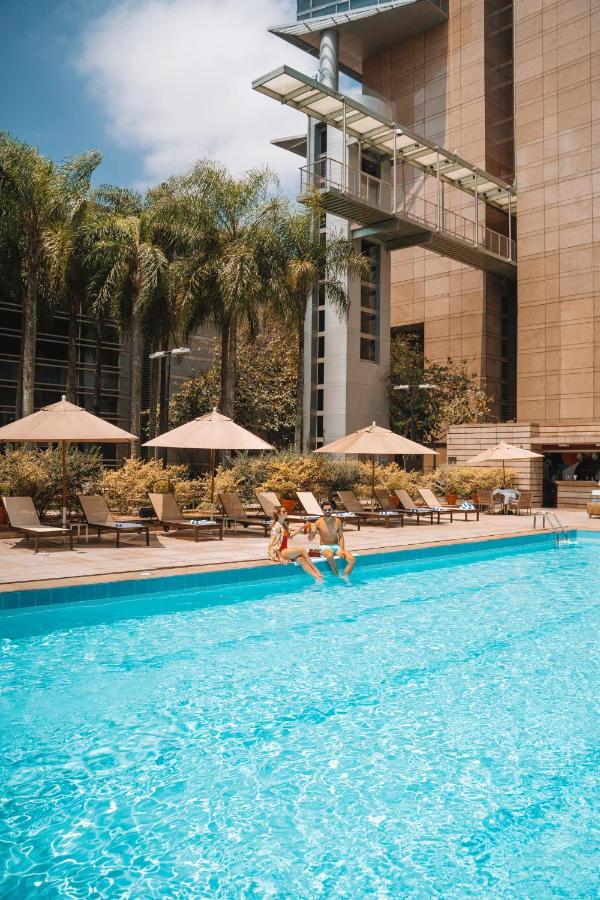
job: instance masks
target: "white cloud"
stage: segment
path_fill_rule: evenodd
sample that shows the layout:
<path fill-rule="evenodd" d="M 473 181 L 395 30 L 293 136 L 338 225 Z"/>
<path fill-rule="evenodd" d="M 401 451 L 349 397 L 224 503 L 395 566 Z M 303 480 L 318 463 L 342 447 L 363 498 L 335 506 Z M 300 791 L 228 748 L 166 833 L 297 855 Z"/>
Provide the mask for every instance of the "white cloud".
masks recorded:
<path fill-rule="evenodd" d="M 277 172 L 285 188 L 295 191 L 301 159 L 269 144 L 272 138 L 303 132 L 306 126 L 305 116 L 251 90 L 252 80 L 285 62 L 312 74 L 316 68 L 316 60 L 267 33 L 267 26 L 295 20 L 295 0 L 117 0 L 108 11 L 88 25 L 77 64 L 101 107 L 110 133 L 122 146 L 139 149 L 144 160 L 139 184 L 149 184 L 186 170 L 195 160 L 203 157 L 216 158 L 238 173 L 250 167 L 268 164 Z"/>

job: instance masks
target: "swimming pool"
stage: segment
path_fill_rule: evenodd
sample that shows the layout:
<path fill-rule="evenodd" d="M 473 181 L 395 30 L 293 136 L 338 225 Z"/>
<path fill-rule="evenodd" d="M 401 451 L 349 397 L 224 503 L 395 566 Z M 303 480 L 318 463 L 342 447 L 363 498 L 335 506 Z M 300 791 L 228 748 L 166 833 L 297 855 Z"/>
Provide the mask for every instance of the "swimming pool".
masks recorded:
<path fill-rule="evenodd" d="M 311 585 L 302 574 L 270 568 L 269 579 L 194 586 L 184 579 L 165 579 L 130 595 L 122 585 L 106 590 L 113 599 L 30 607 L 0 612 L 0 897 L 418 897 L 597 897 L 598 708 L 599 540 L 581 534 L 576 545 L 555 550 L 551 540 L 511 541 L 359 560 L 353 584 Z"/>

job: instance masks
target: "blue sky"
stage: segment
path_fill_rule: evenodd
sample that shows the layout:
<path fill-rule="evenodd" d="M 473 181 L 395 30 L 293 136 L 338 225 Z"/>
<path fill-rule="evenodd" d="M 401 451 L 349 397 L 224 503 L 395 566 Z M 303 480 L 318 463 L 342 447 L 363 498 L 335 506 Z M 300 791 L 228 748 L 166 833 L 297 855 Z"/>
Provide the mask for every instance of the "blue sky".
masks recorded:
<path fill-rule="evenodd" d="M 88 149 L 101 149 L 105 156 L 100 172 L 102 181 L 130 184 L 139 178 L 140 157 L 139 150 L 114 141 L 106 132 L 104 116 L 99 115 L 97 103 L 91 99 L 85 80 L 76 68 L 83 33 L 92 19 L 106 11 L 111 0 L 67 0 L 61 3 L 50 0 L 1 0 L 0 5 L 0 127 L 39 147 L 44 154 L 58 160 Z"/>
<path fill-rule="evenodd" d="M 0 128 L 38 146 L 43 154 L 59 160 L 88 149 L 99 149 L 105 156 L 95 180 L 143 187 L 189 167 L 195 159 L 205 156 L 218 158 L 237 171 L 252 165 L 269 164 L 278 172 L 284 187 L 296 181 L 300 159 L 270 146 L 270 138 L 304 131 L 304 117 L 250 91 L 250 80 L 285 62 L 314 74 L 315 60 L 267 34 L 267 26 L 294 19 L 294 0 L 46 0 L 0 0 Z"/>

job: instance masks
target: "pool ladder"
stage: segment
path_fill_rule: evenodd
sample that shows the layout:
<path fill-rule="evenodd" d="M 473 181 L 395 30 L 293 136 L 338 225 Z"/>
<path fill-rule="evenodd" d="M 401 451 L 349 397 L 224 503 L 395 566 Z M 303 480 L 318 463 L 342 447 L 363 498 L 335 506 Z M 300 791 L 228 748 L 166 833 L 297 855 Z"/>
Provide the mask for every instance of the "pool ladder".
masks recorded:
<path fill-rule="evenodd" d="M 571 543 L 568 533 L 559 518 L 554 512 L 538 510 L 534 515 L 534 528 L 536 528 L 536 524 L 537 516 L 540 516 L 542 521 L 542 527 L 544 528 L 548 525 L 555 535 L 556 541 L 556 547 L 560 546 L 561 538 L 567 545 Z"/>

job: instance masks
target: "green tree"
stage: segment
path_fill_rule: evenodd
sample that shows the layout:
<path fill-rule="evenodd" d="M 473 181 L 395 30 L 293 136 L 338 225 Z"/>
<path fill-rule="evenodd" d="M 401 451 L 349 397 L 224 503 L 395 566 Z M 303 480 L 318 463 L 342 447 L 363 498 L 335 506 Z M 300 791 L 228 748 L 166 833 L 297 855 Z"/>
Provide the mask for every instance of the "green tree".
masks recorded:
<path fill-rule="evenodd" d="M 366 258 L 356 253 L 353 243 L 337 233 L 330 233 L 326 242 L 322 238 L 319 226 L 325 213 L 320 197 L 315 193 L 303 208 L 290 205 L 284 206 L 279 233 L 280 241 L 278 246 L 282 275 L 282 289 L 273 293 L 272 304 L 278 316 L 291 327 L 296 337 L 298 364 L 295 389 L 296 405 L 294 444 L 296 451 L 302 451 L 303 436 L 304 362 L 305 324 L 308 305 L 313 292 L 318 290 L 323 292 L 326 302 L 332 305 L 339 315 L 348 315 L 349 299 L 345 284 L 347 277 L 366 277 L 369 273 L 369 264 Z"/>
<path fill-rule="evenodd" d="M 19 263 L 22 310 L 22 342 L 20 376 L 20 394 L 17 405 L 23 416 L 33 412 L 34 397 L 38 302 L 49 237 L 54 230 L 76 215 L 88 192 L 91 175 L 101 159 L 97 152 L 84 153 L 73 158 L 62 165 L 58 165 L 40 155 L 37 149 L 0 131 L 0 207 L 2 211 L 2 234 L 1 247 L 8 257 L 17 256 Z"/>
<path fill-rule="evenodd" d="M 449 425 L 484 421 L 489 419 L 492 399 L 480 384 L 476 375 L 469 371 L 466 361 L 456 361 L 450 358 L 444 363 L 433 363 L 424 357 L 420 336 L 408 333 L 395 336 L 391 343 L 390 370 L 388 380 L 388 397 L 390 405 L 390 423 L 393 430 L 408 436 L 412 433 L 415 440 L 428 444 L 445 439 Z M 436 386 L 430 390 L 415 390 L 411 398 L 411 391 L 396 391 L 393 387 L 401 384 L 415 385 L 430 384 Z"/>
<path fill-rule="evenodd" d="M 144 347 L 144 335 L 155 326 L 161 298 L 166 297 L 167 289 L 168 261 L 161 247 L 155 242 L 152 223 L 146 200 L 135 193 L 118 188 L 105 187 L 98 190 L 96 197 L 97 210 L 85 224 L 84 250 L 85 264 L 90 274 L 90 303 L 100 327 L 109 314 L 118 324 L 121 330 L 130 335 L 131 359 L 130 400 L 130 430 L 140 436 L 141 398 L 141 381 Z M 137 455 L 140 446 L 132 443 L 132 454 Z"/>
<path fill-rule="evenodd" d="M 242 332 L 237 346 L 237 367 L 238 373 L 234 406 L 234 417 L 237 422 L 280 448 L 290 447 L 294 437 L 295 415 L 295 393 L 297 362 L 297 352 L 294 340 L 290 340 L 285 334 L 275 332 L 268 336 L 269 332 L 266 328 L 255 342 Z M 217 405 L 220 397 L 220 359 L 217 353 L 217 361 L 213 367 L 183 383 L 170 402 L 170 426 L 175 427 L 208 412 Z"/>
<path fill-rule="evenodd" d="M 152 193 L 153 217 L 160 238 L 171 255 L 172 286 L 180 326 L 185 337 L 208 322 L 215 324 L 220 334 L 220 409 L 225 415 L 233 416 L 235 403 L 238 327 L 244 323 L 252 339 L 256 331 L 260 310 L 282 286 L 277 280 L 277 202 L 269 196 L 276 180 L 268 170 L 252 170 L 237 180 L 220 164 L 204 160 L 198 162 L 190 174 L 172 179 Z"/>

